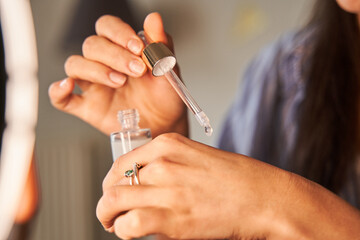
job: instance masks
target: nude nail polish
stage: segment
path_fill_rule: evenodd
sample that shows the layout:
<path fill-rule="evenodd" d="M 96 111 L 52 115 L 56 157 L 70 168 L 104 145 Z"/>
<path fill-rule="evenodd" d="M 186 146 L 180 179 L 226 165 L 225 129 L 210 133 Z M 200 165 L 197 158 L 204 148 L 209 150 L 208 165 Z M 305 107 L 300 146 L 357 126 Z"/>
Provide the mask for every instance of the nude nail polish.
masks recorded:
<path fill-rule="evenodd" d="M 109 75 L 110 80 L 116 84 L 119 85 L 123 85 L 125 83 L 126 79 L 126 75 L 121 74 L 116 72 L 111 72 Z"/>
<path fill-rule="evenodd" d="M 146 69 L 145 63 L 140 60 L 133 60 L 129 63 L 129 67 L 132 72 L 138 75 L 142 74 L 145 71 L 145 67 Z"/>
<path fill-rule="evenodd" d="M 134 53 L 135 54 L 139 54 L 141 53 L 141 49 L 142 45 L 140 41 L 136 39 L 133 39 L 129 40 L 127 45 L 128 49 Z"/>

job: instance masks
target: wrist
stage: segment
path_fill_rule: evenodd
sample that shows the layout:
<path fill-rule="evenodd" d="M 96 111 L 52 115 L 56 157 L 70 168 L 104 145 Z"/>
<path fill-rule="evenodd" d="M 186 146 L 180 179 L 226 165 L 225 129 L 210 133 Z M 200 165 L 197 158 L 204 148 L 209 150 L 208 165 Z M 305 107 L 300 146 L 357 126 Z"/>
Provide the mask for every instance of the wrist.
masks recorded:
<path fill-rule="evenodd" d="M 279 171 L 275 173 L 275 178 L 272 182 L 275 187 L 269 191 L 272 197 L 264 213 L 263 219 L 265 219 L 264 226 L 265 224 L 265 233 L 266 239 L 304 239 L 304 235 L 303 230 L 301 226 L 298 221 L 298 214 L 301 213 L 302 209 L 298 207 L 296 202 L 300 199 L 294 196 L 298 195 L 296 186 L 298 183 L 297 175 L 280 169 L 277 170 Z"/>
<path fill-rule="evenodd" d="M 174 130 L 174 132 L 178 133 L 186 137 L 189 137 L 189 123 L 187 113 L 187 111 L 185 111 L 185 115 L 184 113 L 181 118 L 175 124 L 173 128 Z"/>
<path fill-rule="evenodd" d="M 354 239 L 360 235 L 360 229 L 352 227 L 360 224 L 360 215 L 359 211 L 347 203 L 339 197 L 323 187 L 296 174 L 284 172 L 288 174 L 288 181 L 284 183 L 283 187 L 282 199 L 270 216 L 272 216 L 272 221 L 270 225 L 273 231 L 269 232 L 269 239 Z"/>
<path fill-rule="evenodd" d="M 296 223 L 291 216 L 292 212 L 288 208 L 293 206 L 289 191 L 292 191 L 292 174 L 279 168 L 270 165 L 253 159 L 248 159 L 251 161 L 239 161 L 240 168 L 252 169 L 251 174 L 245 176 L 241 173 L 236 181 L 245 184 L 238 187 L 244 191 L 239 191 L 239 195 L 234 198 L 239 200 L 236 205 L 240 207 L 235 212 L 230 222 L 234 224 L 231 229 L 233 230 L 235 236 L 245 236 L 249 238 L 262 239 L 301 239 L 299 231 Z M 246 219 L 246 222 L 238 221 L 237 218 Z M 250 195 L 245 194 L 250 191 Z M 249 166 L 249 164 L 256 166 Z"/>
<path fill-rule="evenodd" d="M 152 130 L 152 137 L 154 138 L 162 134 L 169 133 L 177 133 L 182 135 L 186 137 L 189 137 L 189 124 L 187 115 L 187 111 L 186 108 L 182 114 L 181 114 L 179 118 L 178 118 L 170 124 L 168 123 L 170 122 L 164 122 L 164 121 L 156 123 L 157 127 L 153 129 Z"/>

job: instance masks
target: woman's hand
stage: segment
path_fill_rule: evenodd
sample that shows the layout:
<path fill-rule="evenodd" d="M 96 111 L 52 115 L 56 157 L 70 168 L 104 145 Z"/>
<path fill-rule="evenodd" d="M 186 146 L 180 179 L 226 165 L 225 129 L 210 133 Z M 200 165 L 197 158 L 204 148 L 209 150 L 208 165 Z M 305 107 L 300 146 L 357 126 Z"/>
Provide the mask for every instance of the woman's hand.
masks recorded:
<path fill-rule="evenodd" d="M 268 237 L 273 223 L 277 222 L 274 205 L 282 206 L 289 180 L 289 174 L 276 168 L 241 155 L 225 152 L 193 141 L 175 134 L 166 134 L 158 137 L 148 144 L 137 149 L 119 158 L 113 165 L 103 183 L 103 196 L 98 203 L 97 216 L 107 231 L 115 231 L 118 237 L 125 239 L 136 238 L 150 234 L 159 233 L 172 238 L 193 239 L 213 238 L 220 239 L 236 236 L 246 239 L 262 239 Z M 140 163 L 144 166 L 139 173 L 141 185 L 129 186 L 129 179 L 123 177 L 126 170 L 131 169 L 134 162 Z M 280 177 L 284 182 L 277 181 Z"/>
<path fill-rule="evenodd" d="M 195 142 L 177 134 L 165 134 L 117 159 L 103 182 L 103 195 L 97 206 L 97 215 L 106 230 L 116 233 L 118 237 L 125 239 L 135 238 L 151 234 L 163 234 L 171 238 L 190 239 L 222 239 L 226 238 L 247 239 L 358 239 L 360 229 L 353 226 L 360 226 L 360 215 L 358 211 L 327 190 L 301 177 L 248 157 L 223 151 Z M 124 177 L 124 172 L 132 167 L 134 162 L 142 164 L 139 175 L 141 185 L 129 186 L 129 179 Z"/>
<path fill-rule="evenodd" d="M 167 132 L 177 132 L 184 135 L 188 135 L 188 126 L 185 106 L 181 100 L 164 77 L 153 77 L 140 56 L 144 45 L 133 29 L 119 18 L 112 16 L 103 16 L 96 22 L 96 35 L 88 37 L 83 44 L 83 56 L 71 56 L 66 60 L 65 71 L 68 76 L 65 80 L 53 83 L 49 89 L 50 100 L 55 107 L 63 111 L 74 115 L 84 120 L 106 134 L 119 130 L 119 124 L 116 117 L 117 111 L 132 108 L 137 108 L 141 117 L 140 125 L 151 129 L 154 136 Z M 164 31 L 162 20 L 158 13 L 153 13 L 148 15 L 144 22 L 144 31 L 153 41 L 166 43 L 172 49 L 171 42 Z M 83 92 L 79 95 L 72 93 L 76 83 Z"/>

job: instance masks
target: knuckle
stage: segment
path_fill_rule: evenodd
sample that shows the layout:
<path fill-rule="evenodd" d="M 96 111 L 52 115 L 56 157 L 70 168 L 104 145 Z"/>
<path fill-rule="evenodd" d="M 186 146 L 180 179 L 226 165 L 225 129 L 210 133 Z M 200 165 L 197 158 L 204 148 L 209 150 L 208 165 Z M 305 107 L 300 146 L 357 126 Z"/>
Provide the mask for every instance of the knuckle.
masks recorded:
<path fill-rule="evenodd" d="M 167 159 L 166 157 L 159 157 L 158 159 L 154 161 L 152 169 L 153 174 L 155 174 L 159 176 L 165 176 L 169 171 L 170 167 L 170 163 Z"/>
<path fill-rule="evenodd" d="M 127 236 L 123 231 L 123 228 L 118 225 L 116 225 L 115 230 L 115 235 L 120 239 L 132 239 L 132 236 L 131 238 L 128 234 Z"/>
<path fill-rule="evenodd" d="M 126 226 L 125 226 L 119 222 L 119 219 L 115 219 L 113 227 L 114 227 L 114 231 L 117 237 L 121 239 L 131 239 L 131 237 L 127 235 L 127 232 L 125 230 L 127 229 Z"/>
<path fill-rule="evenodd" d="M 96 208 L 96 216 L 101 223 L 102 217 L 102 211 L 101 204 L 101 200 L 99 200 L 99 201 Z"/>
<path fill-rule="evenodd" d="M 165 145 L 172 144 L 170 145 L 180 143 L 182 142 L 184 137 L 181 135 L 177 133 L 166 133 L 161 135 L 160 135 L 155 138 L 154 141 L 159 144 L 167 144 Z"/>
<path fill-rule="evenodd" d="M 112 71 L 113 70 L 103 67 L 97 67 L 97 66 L 90 69 L 89 70 L 89 74 L 91 74 L 92 78 L 95 79 L 101 83 L 104 82 L 104 79 L 107 79 L 109 75 Z"/>
<path fill-rule="evenodd" d="M 104 192 L 102 200 L 103 202 L 104 207 L 110 207 L 116 205 L 120 200 L 120 195 L 116 189 L 114 188 L 110 188 Z"/>
<path fill-rule="evenodd" d="M 154 148 L 158 149 L 160 151 L 157 151 L 163 155 L 161 156 L 165 156 L 172 153 L 180 151 L 186 151 L 188 148 L 188 143 L 185 142 L 187 141 L 185 137 L 177 133 L 168 133 L 160 135 L 153 140 L 154 144 Z"/>
<path fill-rule="evenodd" d="M 98 36 L 94 35 L 87 37 L 84 41 L 82 45 L 82 50 L 84 55 L 87 55 L 94 47 L 98 39 Z"/>
<path fill-rule="evenodd" d="M 103 192 L 105 192 L 105 188 L 106 190 L 108 184 L 107 183 L 107 176 L 103 179 L 102 184 L 102 188 Z"/>
<path fill-rule="evenodd" d="M 138 238 L 143 236 L 148 235 L 148 233 L 146 229 L 148 224 L 143 216 L 141 215 L 139 210 L 132 210 L 125 215 L 129 215 L 126 217 L 126 221 L 122 220 L 116 219 L 114 223 L 115 232 L 117 236 L 123 239 L 129 239 Z"/>
<path fill-rule="evenodd" d="M 121 239 L 131 239 L 136 238 L 135 234 L 139 234 L 139 233 L 134 231 L 132 227 L 131 229 L 130 222 L 132 221 L 125 221 L 127 222 L 121 221 L 117 221 L 120 219 L 116 219 L 114 223 L 114 230 L 117 237 Z"/>
<path fill-rule="evenodd" d="M 132 212 L 131 217 L 129 223 L 129 230 L 130 228 L 132 232 L 136 232 L 140 233 L 141 229 L 142 231 L 142 225 L 143 227 L 144 223 L 143 219 L 139 213 L 139 211 L 133 211 L 133 214 Z"/>

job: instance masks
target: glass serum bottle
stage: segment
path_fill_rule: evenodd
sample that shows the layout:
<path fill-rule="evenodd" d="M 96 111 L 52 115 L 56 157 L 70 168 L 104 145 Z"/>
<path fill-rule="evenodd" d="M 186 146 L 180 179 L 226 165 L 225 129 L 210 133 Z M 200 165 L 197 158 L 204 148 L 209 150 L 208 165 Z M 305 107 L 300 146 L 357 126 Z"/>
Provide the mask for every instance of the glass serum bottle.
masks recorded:
<path fill-rule="evenodd" d="M 139 125 L 140 117 L 137 109 L 128 109 L 126 110 L 122 110 L 118 112 L 117 116 L 122 128 L 121 127 L 121 131 L 112 133 L 110 134 L 110 138 L 112 151 L 113 161 L 114 161 L 119 157 L 124 154 L 152 140 L 150 129 L 140 129 Z"/>

